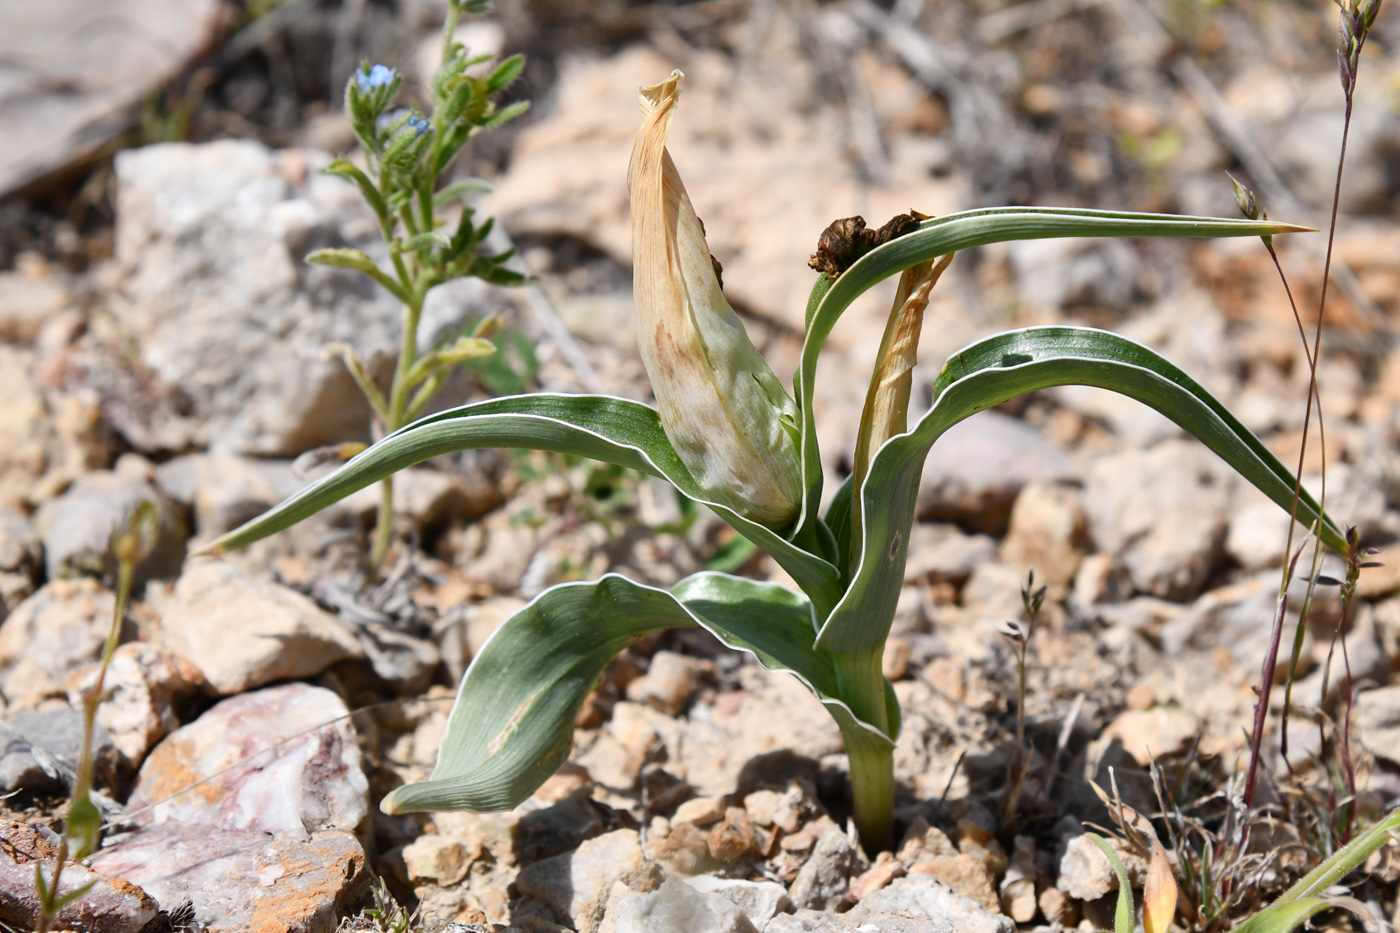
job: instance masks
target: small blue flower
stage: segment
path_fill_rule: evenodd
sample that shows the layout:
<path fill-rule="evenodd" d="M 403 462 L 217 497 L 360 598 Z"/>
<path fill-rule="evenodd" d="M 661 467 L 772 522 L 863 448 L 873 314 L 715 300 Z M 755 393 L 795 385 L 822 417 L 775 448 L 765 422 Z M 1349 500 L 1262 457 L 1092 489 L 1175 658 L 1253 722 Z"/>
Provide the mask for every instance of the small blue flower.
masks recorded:
<path fill-rule="evenodd" d="M 381 64 L 376 64 L 367 72 L 360 72 L 357 77 L 357 83 L 360 91 L 367 92 L 380 87 L 389 85 L 396 75 L 394 70 Z"/>
<path fill-rule="evenodd" d="M 430 125 L 426 119 L 417 115 L 409 116 L 409 118 L 406 125 L 416 130 L 417 134 L 421 135 L 430 129 Z"/>

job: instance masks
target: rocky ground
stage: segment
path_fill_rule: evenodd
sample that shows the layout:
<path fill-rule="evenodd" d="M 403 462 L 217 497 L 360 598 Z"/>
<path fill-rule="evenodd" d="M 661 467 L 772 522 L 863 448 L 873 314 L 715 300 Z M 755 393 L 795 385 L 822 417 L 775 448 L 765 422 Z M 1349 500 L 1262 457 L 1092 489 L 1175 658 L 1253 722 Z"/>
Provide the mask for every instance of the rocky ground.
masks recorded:
<path fill-rule="evenodd" d="M 108 679 L 98 770 L 112 828 L 71 884 L 96 882 L 60 923 L 92 931 L 389 929 L 364 913 L 374 877 L 428 929 L 544 931 L 997 931 L 1110 927 L 1116 880 L 1083 833 L 1087 824 L 1113 825 L 1090 781 L 1147 815 L 1161 810 L 1152 774 L 1198 846 L 1220 823 L 1241 767 L 1283 559 L 1287 517 L 1171 424 L 1130 401 L 1093 390 L 1055 389 L 976 416 L 938 442 L 924 472 L 911 557 L 884 668 L 906 711 L 896 757 L 898 848 L 871 861 L 851 842 L 846 764 L 836 726 L 803 687 L 692 631 L 649 638 L 620 655 L 579 715 L 572 760 L 513 813 L 382 816 L 378 799 L 432 769 L 456 681 L 494 627 L 550 584 L 614 571 L 666 586 L 707 565 L 778 580 L 782 573 L 708 514 L 687 515 L 667 486 L 631 474 L 535 453 L 476 451 L 410 469 L 396 485 L 401 540 L 378 575 L 364 563 L 377 494 L 369 490 L 248 551 L 213 560 L 185 554 L 296 491 L 317 468 L 295 458 L 320 445 L 368 437 L 369 411 L 327 343 L 346 342 L 386 378 L 397 346 L 398 308 L 352 273 L 302 265 L 311 248 L 377 245 L 375 225 L 351 187 L 318 171 L 353 142 L 335 98 L 361 57 L 401 64 L 413 81 L 430 71 L 442 9 L 430 0 L 201 4 L 124 0 L 97 8 L 75 2 L 1 6 L 0 159 L 0 786 L 0 920 L 19 930 L 34 923 L 33 860 L 52 856 L 81 734 L 80 706 L 113 611 L 110 529 L 142 497 L 164 516 Z M 442 404 L 529 388 L 649 397 L 632 336 L 625 164 L 637 123 L 635 90 L 680 66 L 689 76 L 670 146 L 753 337 L 785 381 L 796 364 L 815 237 L 831 219 L 1027 202 L 1235 215 L 1226 169 L 1249 178 L 1277 219 L 1324 222 L 1341 123 L 1332 9 L 1299 3 L 1160 6 L 1140 0 L 969 0 L 947 4 L 720 0 L 659 6 L 514 0 L 462 28 L 473 47 L 531 56 L 514 96 L 534 99 L 531 115 L 474 147 L 463 169 L 494 183 L 479 209 L 500 217 L 538 285 L 509 291 L 461 281 L 433 293 L 423 340 L 495 311 L 519 337 L 501 364 L 462 373 Z M 949 352 L 997 329 L 1056 320 L 1111 327 L 1156 348 L 1210 388 L 1287 462 L 1297 462 L 1309 378 L 1293 315 L 1258 242 L 1045 241 L 976 249 L 957 258 L 930 305 L 915 387 L 921 398 Z M 1364 57 L 1319 378 L 1327 445 L 1311 442 L 1304 470 L 1314 487 L 1326 462 L 1328 509 L 1383 549 L 1400 537 L 1400 366 L 1393 315 L 1400 311 L 1400 84 L 1389 9 Z M 1330 846 L 1350 762 L 1363 819 L 1400 798 L 1400 567 L 1388 556 L 1362 577 L 1341 655 L 1326 667 L 1341 615 L 1334 589 L 1307 616 L 1285 761 L 1275 715 L 1267 740 L 1266 816 L 1244 869 L 1254 898 L 1271 896 Z M 816 411 L 833 490 L 843 474 L 892 288 L 886 284 L 847 313 L 822 360 Z M 1016 645 L 998 630 L 1020 615 L 1027 571 L 1049 590 L 1027 653 L 1027 760 L 1019 807 L 1007 805 L 1018 753 Z M 1393 842 L 1360 875 L 1355 893 L 1389 921 L 1400 871 Z M 1315 236 L 1279 244 L 1304 309 L 1316 307 L 1322 254 Z M 1224 929 L 1224 921 L 1182 910 L 1181 930 Z M 1146 863 L 1123 847 L 1136 881 Z"/>

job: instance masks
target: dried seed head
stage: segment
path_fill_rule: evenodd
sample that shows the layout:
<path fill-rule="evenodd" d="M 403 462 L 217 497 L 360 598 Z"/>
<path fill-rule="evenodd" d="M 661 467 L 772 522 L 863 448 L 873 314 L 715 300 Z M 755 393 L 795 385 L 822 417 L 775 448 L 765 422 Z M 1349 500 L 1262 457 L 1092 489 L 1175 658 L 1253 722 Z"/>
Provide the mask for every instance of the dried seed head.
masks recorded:
<path fill-rule="evenodd" d="M 798 514 L 802 493 L 796 407 L 751 341 L 739 319 L 723 295 L 703 230 L 664 143 L 679 96 L 679 70 L 665 81 L 639 92 L 644 121 L 635 139 L 628 176 L 633 236 L 634 291 L 639 351 L 653 387 L 663 427 L 685 466 L 708 496 L 752 520 L 778 530 L 791 524 Z"/>
<path fill-rule="evenodd" d="M 896 216 L 877 229 L 869 229 L 863 217 L 857 216 L 835 220 L 819 236 L 817 250 L 809 259 L 809 267 L 832 278 L 837 277 L 864 255 L 873 249 L 910 231 L 929 216 L 916 211 Z"/>
<path fill-rule="evenodd" d="M 133 510 L 113 531 L 109 540 L 109 548 L 119 563 L 134 566 L 144 561 L 153 552 L 158 536 L 160 512 L 158 505 L 147 499 L 141 499 Z"/>

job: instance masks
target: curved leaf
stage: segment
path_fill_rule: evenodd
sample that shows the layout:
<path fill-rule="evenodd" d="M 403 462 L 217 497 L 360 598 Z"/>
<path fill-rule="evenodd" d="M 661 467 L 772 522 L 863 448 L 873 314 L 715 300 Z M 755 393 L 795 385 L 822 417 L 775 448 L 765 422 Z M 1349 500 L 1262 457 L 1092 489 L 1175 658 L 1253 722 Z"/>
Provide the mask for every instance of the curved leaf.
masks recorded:
<path fill-rule="evenodd" d="M 917 263 L 971 247 L 1004 241 L 1062 237 L 1208 237 L 1259 236 L 1304 231 L 1310 228 L 1269 222 L 1172 215 L 1054 208 L 1006 207 L 962 212 L 924 221 L 916 230 L 888 242 L 862 257 L 829 286 L 820 278 L 809 299 L 807 329 L 801 364 L 793 379 L 801 418 L 804 490 L 807 496 L 800 521 L 805 525 L 814 521 L 821 496 L 822 468 L 813 418 L 813 393 L 818 357 L 824 342 L 843 312 L 858 296 L 877 283 Z"/>
<path fill-rule="evenodd" d="M 738 531 L 769 554 L 825 609 L 834 604 L 839 593 L 839 575 L 834 565 L 722 505 L 707 501 L 668 441 L 655 410 L 638 402 L 606 396 L 536 394 L 500 398 L 464 406 L 425 417 L 385 437 L 336 471 L 316 481 L 267 512 L 219 538 L 210 547 L 215 553 L 237 549 L 289 527 L 352 493 L 402 469 L 442 454 L 480 448 L 532 448 L 580 456 L 612 463 L 667 480 L 687 496 L 710 507 Z"/>
<path fill-rule="evenodd" d="M 920 477 L 929 448 L 947 429 L 975 413 L 1031 391 L 1068 384 L 1095 386 L 1115 391 L 1143 402 L 1191 433 L 1284 509 L 1291 507 L 1294 480 L 1286 467 L 1210 393 L 1150 348 L 1113 333 L 1086 328 L 1057 326 L 1032 328 L 1000 334 L 971 345 L 949 359 L 934 386 L 935 402 L 911 432 L 891 439 L 878 451 L 863 489 L 865 544 L 846 594 L 818 634 L 819 649 L 854 656 L 866 656 L 883 646 L 902 582 Z M 1319 528 L 1324 543 L 1345 554 L 1345 536 L 1329 518 Z M 1320 508 L 1306 491 L 1300 497 L 1298 519 L 1311 526 Z"/>
<path fill-rule="evenodd" d="M 684 580 L 671 592 L 639 584 L 612 573 L 593 583 L 567 583 L 549 589 L 500 626 L 473 660 L 460 687 L 431 780 L 395 789 L 380 806 L 388 813 L 446 809 L 495 810 L 512 808 L 530 796 L 569 756 L 576 713 L 614 655 L 649 631 L 676 627 L 704 627 L 729 646 L 750 652 L 768 669 L 793 673 L 809 687 L 845 727 L 861 728 L 835 695 L 835 677 L 829 661 L 812 650 L 811 608 L 803 597 L 781 586 L 715 573 L 701 573 Z"/>
<path fill-rule="evenodd" d="M 1114 933 L 1133 933 L 1135 926 L 1135 908 L 1129 876 L 1117 853 L 1108 841 L 1098 834 L 1090 832 L 1085 834 L 1097 845 L 1110 863 L 1117 877 L 1118 885 L 1118 896 L 1116 901 Z"/>

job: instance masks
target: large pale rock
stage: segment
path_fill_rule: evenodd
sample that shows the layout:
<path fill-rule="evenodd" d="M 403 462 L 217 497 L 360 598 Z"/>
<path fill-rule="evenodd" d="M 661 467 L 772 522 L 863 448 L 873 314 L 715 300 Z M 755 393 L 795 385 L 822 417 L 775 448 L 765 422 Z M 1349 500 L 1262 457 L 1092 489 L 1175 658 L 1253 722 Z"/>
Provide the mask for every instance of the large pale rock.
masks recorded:
<path fill-rule="evenodd" d="M 23 253 L 16 257 L 15 271 L 0 272 L 0 340 L 25 343 L 33 341 L 45 323 L 67 307 L 71 299 L 69 291 L 47 263 L 35 253 Z"/>
<path fill-rule="evenodd" d="M 228 140 L 199 145 L 167 144 L 123 151 L 117 155 L 117 261 L 126 275 L 127 301 L 120 312 L 154 371 L 189 397 L 202 425 L 199 441 L 222 450 L 263 455 L 294 455 L 323 444 L 366 436 L 369 414 L 367 405 L 340 361 L 323 356 L 326 344 L 345 343 L 357 350 L 373 373 L 388 369 L 398 348 L 401 310 L 390 296 L 359 273 L 303 264 L 304 255 L 320 247 L 356 247 L 376 255 L 382 250 L 373 216 L 351 184 L 318 171 L 330 161 L 326 154 L 309 150 L 273 152 L 252 141 Z M 438 288 L 430 296 L 421 334 L 425 345 L 451 323 L 481 309 L 487 286 L 464 280 Z"/>
<path fill-rule="evenodd" d="M 864 933 L 875 930 L 885 933 L 1013 933 L 1015 927 L 1009 917 L 990 914 L 974 902 L 955 893 L 926 875 L 912 874 L 868 895 L 851 911 L 841 914 L 804 909 L 792 914 L 779 914 L 763 928 L 764 933 Z"/>
<path fill-rule="evenodd" d="M 320 933 L 336 929 L 337 917 L 365 894 L 369 883 L 363 848 L 352 834 L 339 831 L 318 831 L 303 839 L 177 823 L 166 823 L 142 829 L 95 854 L 90 861 L 94 872 L 113 879 L 113 884 L 139 885 L 168 912 L 188 902 L 200 927 L 212 933 Z"/>
<path fill-rule="evenodd" d="M 1226 464 L 1195 440 L 1169 440 L 1149 450 L 1128 450 L 1097 459 L 1090 467 L 1083 498 L 1091 535 L 1100 552 L 1114 554 L 1126 569 L 1137 588 L 1157 596 L 1179 600 L 1194 598 L 1221 557 L 1236 477 Z"/>
<path fill-rule="evenodd" d="M 31 524 L 22 513 L 0 503 L 0 572 L 15 572 L 30 573 L 37 569 L 42 558 L 42 544 Z"/>
<path fill-rule="evenodd" d="M 368 786 L 355 733 L 343 700 L 327 689 L 295 683 L 244 694 L 219 702 L 195 721 L 172 733 L 151 752 L 140 772 L 128 809 L 152 808 L 148 819 L 158 823 L 172 821 L 238 830 L 256 830 L 301 840 L 322 829 L 356 830 L 368 815 Z"/>
<path fill-rule="evenodd" d="M 0 409 L 0 501 L 19 502 L 35 505 L 57 494 L 78 476 L 89 470 L 106 467 L 112 454 L 103 427 L 98 395 L 94 392 L 68 393 L 42 389 L 38 383 L 34 352 L 0 344 L 0 397 L 6 401 Z"/>
<path fill-rule="evenodd" d="M 917 503 L 920 520 L 955 522 L 985 533 L 999 535 L 1006 531 L 1013 503 L 1022 488 L 1032 481 L 1049 482 L 1074 476 L 1074 468 L 1068 453 L 1036 428 L 1020 420 L 996 411 L 986 411 L 959 423 L 945 433 L 932 448 L 923 470 Z"/>
<path fill-rule="evenodd" d="M 146 600 L 160 620 L 152 640 L 192 662 L 202 673 L 211 688 L 221 695 L 231 695 L 279 680 L 312 677 L 338 661 L 363 655 L 356 638 L 331 614 L 300 593 L 262 577 L 251 577 L 233 563 L 212 561 L 193 561 L 173 586 L 152 586 Z"/>
<path fill-rule="evenodd" d="M 30 708 L 47 698 L 64 696 L 66 676 L 75 669 L 98 659 L 110 628 L 115 607 L 113 594 L 94 579 L 53 580 L 19 605 L 0 627 L 0 691 L 11 708 Z"/>
<path fill-rule="evenodd" d="M 1064 587 L 1072 581 L 1082 556 L 1086 537 L 1083 512 L 1078 491 L 1064 485 L 1035 482 L 1025 487 L 1017 497 L 1012 510 L 1008 531 L 1001 550 L 1001 560 L 1015 568 L 1035 571 L 1035 584 Z"/>
<path fill-rule="evenodd" d="M 789 911 L 791 904 L 787 891 L 782 885 L 772 881 L 752 881 L 724 878 L 714 875 L 700 875 L 686 880 L 687 884 L 698 892 L 722 898 L 737 906 L 742 914 L 760 928 L 775 916 Z"/>
<path fill-rule="evenodd" d="M 1390 686 L 1364 691 L 1357 695 L 1353 714 L 1359 740 L 1376 757 L 1400 765 L 1400 686 Z"/>
<path fill-rule="evenodd" d="M 1107 738 L 1119 740 L 1127 752 L 1142 766 L 1147 767 L 1158 761 L 1169 759 L 1188 751 L 1201 730 L 1201 724 L 1197 717 L 1186 710 L 1174 707 L 1159 706 L 1146 710 L 1129 710 L 1122 713 L 1101 733 Z"/>
<path fill-rule="evenodd" d="M 75 773 L 82 752 L 84 730 L 83 715 L 79 710 L 60 706 L 41 710 L 25 710 L 0 721 L 0 792 L 7 792 L 20 789 L 61 793 L 69 789 L 63 775 Z M 95 773 L 99 783 L 108 783 L 117 771 L 118 757 L 106 730 L 99 724 L 94 731 L 92 751 Z"/>
<path fill-rule="evenodd" d="M 225 532 L 260 514 L 300 489 L 306 483 L 295 475 L 287 462 L 256 460 L 231 455 L 202 453 L 180 457 L 158 466 L 155 472 L 155 482 L 162 492 L 191 510 L 195 535 L 207 540 Z"/>
<path fill-rule="evenodd" d="M 114 577 L 116 562 L 110 547 L 111 536 L 143 500 L 153 503 L 159 512 L 154 550 L 133 571 L 135 585 L 151 579 L 173 577 L 179 573 L 188 534 L 185 510 L 150 484 L 148 468 L 138 458 L 119 462 L 117 470 L 84 473 L 62 495 L 43 504 L 35 515 L 35 524 L 44 545 L 46 569 L 50 578 L 81 575 Z"/>
<path fill-rule="evenodd" d="M 670 933 L 681 930 L 691 933 L 757 933 L 759 928 L 732 902 L 720 895 L 702 893 L 678 878 L 669 878 L 654 892 L 629 896 L 620 901 L 607 919 L 613 933 Z"/>
<path fill-rule="evenodd" d="M 625 829 L 614 831 L 584 842 L 577 850 L 532 864 L 520 872 L 515 882 L 521 893 L 546 905 L 561 919 L 570 920 L 579 933 L 597 933 L 603 922 L 614 885 L 620 881 L 625 893 L 645 893 L 656 889 L 661 881 L 660 868 L 645 858 L 636 831 Z"/>
<path fill-rule="evenodd" d="M 905 569 L 905 583 L 949 583 L 960 585 L 965 582 L 979 564 L 995 560 L 997 553 L 996 541 L 986 534 L 968 535 L 951 523 L 918 522 L 913 526 L 910 537 L 909 554 Z"/>
<path fill-rule="evenodd" d="M 833 827 L 819 840 L 814 851 L 792 884 L 789 893 L 793 903 L 800 908 L 834 910 L 846 895 L 851 878 L 863 869 L 861 856 L 845 832 Z"/>
<path fill-rule="evenodd" d="M 1060 861 L 1057 888 L 1071 897 L 1083 901 L 1092 901 L 1118 889 L 1118 878 L 1112 865 L 1097 844 L 1086 835 L 1081 834 L 1068 839 Z M 1108 842 L 1115 850 L 1128 873 L 1130 882 L 1138 886 L 1144 881 L 1148 863 L 1142 856 L 1132 851 L 1120 840 L 1111 837 Z"/>
<path fill-rule="evenodd" d="M 148 92 L 163 85 L 220 36 L 223 25 L 222 8 L 216 0 L 121 0 L 95 5 L 79 0 L 40 3 L 6 0 L 0 4 L 0 60 L 5 62 L 4 79 L 0 86 L 0 137 L 7 141 L 0 158 L 0 195 L 5 195 L 88 155 L 130 124 L 128 110 Z"/>
<path fill-rule="evenodd" d="M 152 746 L 178 725 L 171 706 L 175 701 L 197 691 L 203 684 L 202 674 L 187 660 L 148 643 L 138 641 L 118 646 L 104 677 L 102 701 L 96 719 L 111 737 L 112 742 L 131 763 L 139 764 Z M 95 663 L 70 673 L 65 684 L 70 704 L 80 710 L 85 697 L 96 685 L 100 664 Z"/>
<path fill-rule="evenodd" d="M 157 902 L 137 885 L 117 879 L 109 879 L 85 866 L 70 861 L 62 871 L 58 888 L 60 894 L 66 894 L 87 886 L 86 892 L 60 911 L 56 919 L 57 929 L 74 929 L 94 933 L 137 933 L 154 920 L 158 910 Z M 35 882 L 35 861 L 42 863 L 46 880 L 50 880 L 57 851 L 57 838 L 35 825 L 0 819 L 0 920 L 18 929 L 37 929 L 40 907 Z"/>

